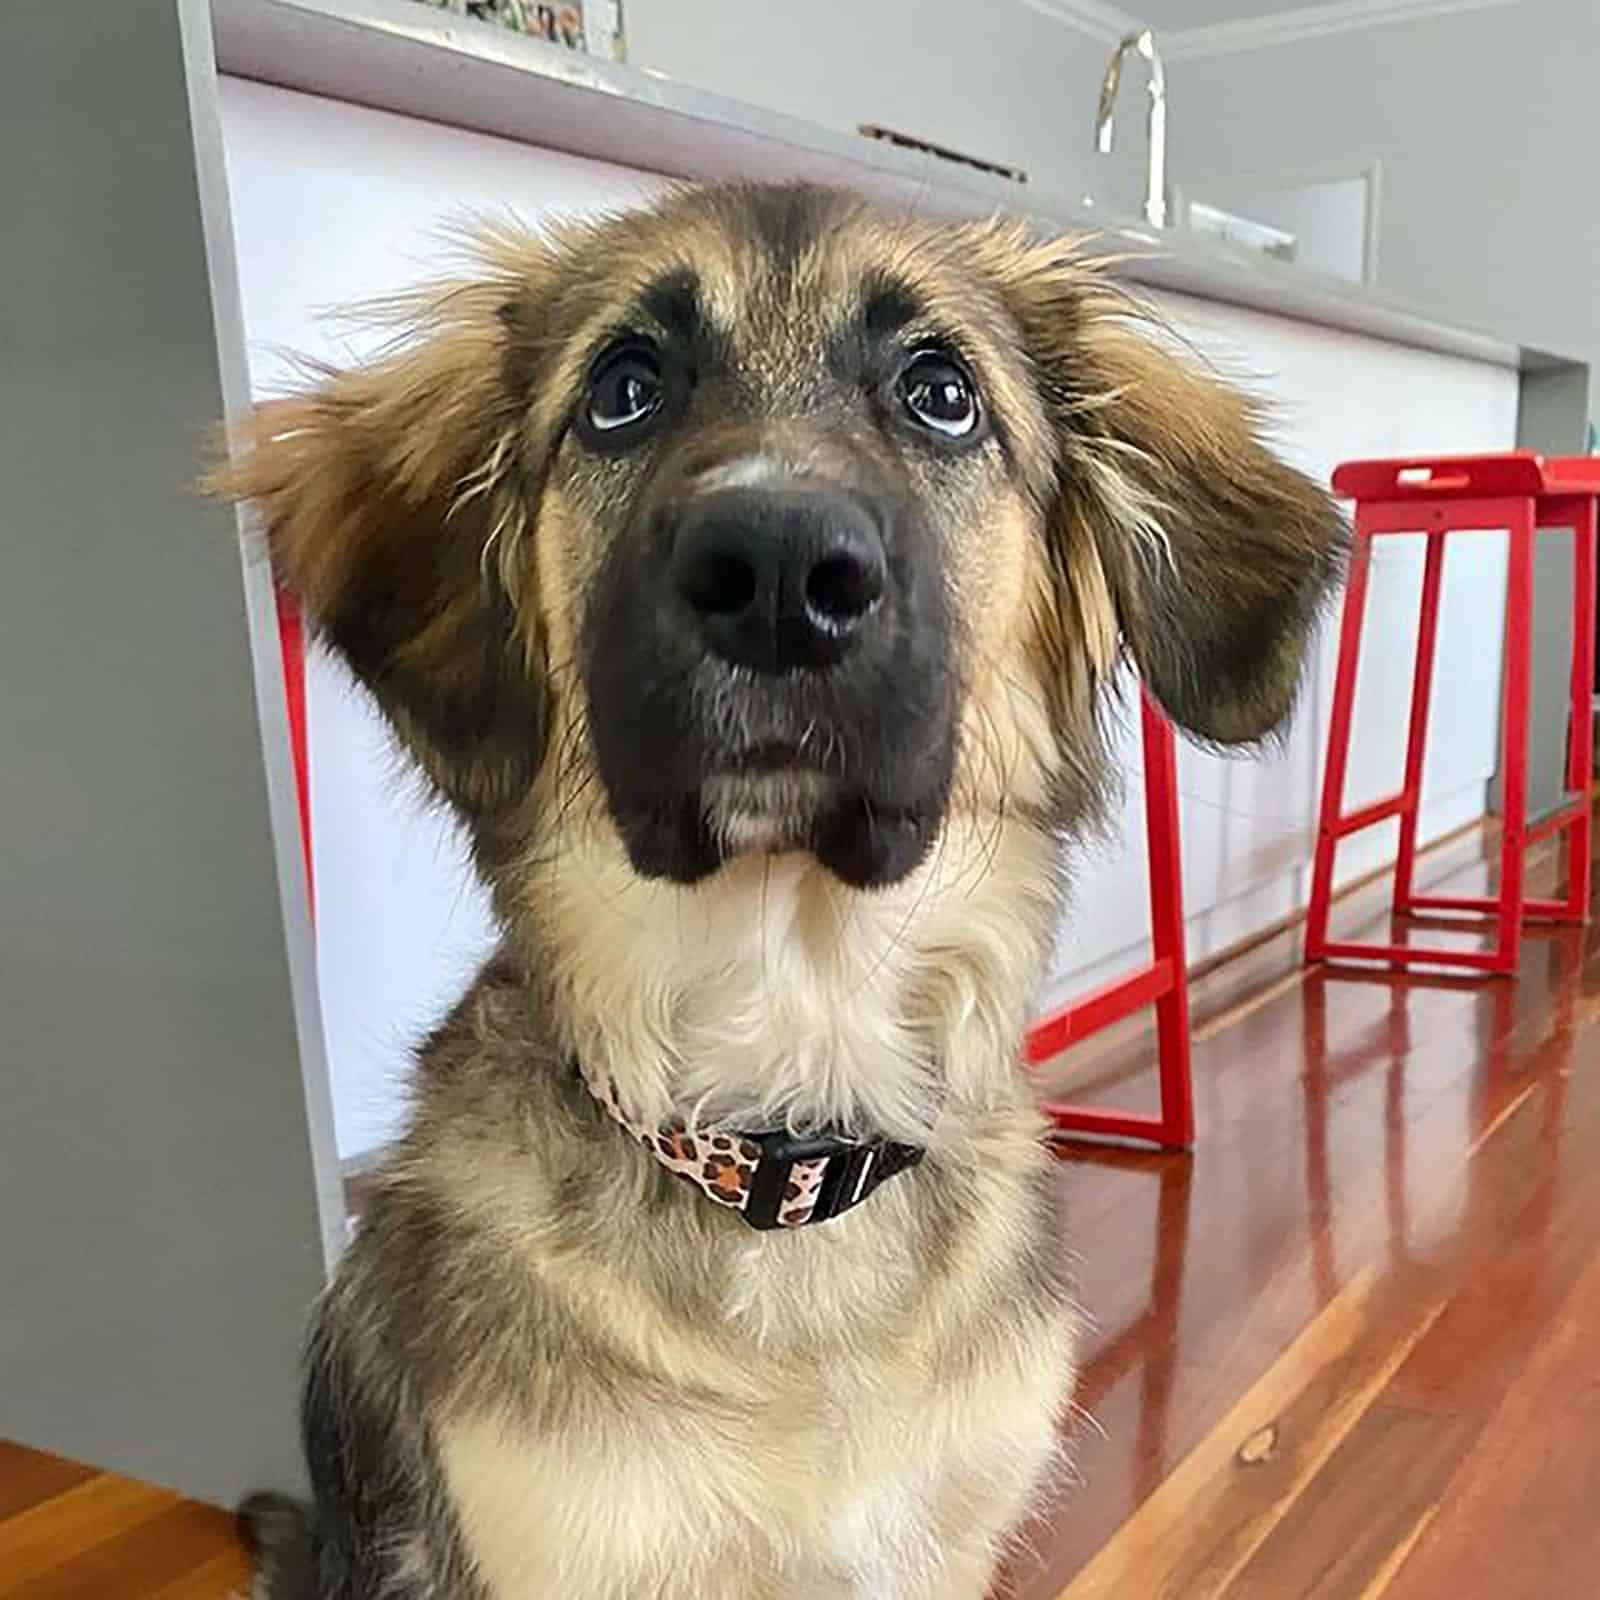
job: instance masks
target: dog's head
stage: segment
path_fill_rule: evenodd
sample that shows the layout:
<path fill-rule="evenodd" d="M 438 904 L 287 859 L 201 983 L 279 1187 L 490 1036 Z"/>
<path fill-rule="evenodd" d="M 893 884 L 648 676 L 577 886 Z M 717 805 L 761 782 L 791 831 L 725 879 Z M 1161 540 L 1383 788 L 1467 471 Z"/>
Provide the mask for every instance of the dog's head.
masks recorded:
<path fill-rule="evenodd" d="M 1327 497 L 1262 447 L 1249 403 L 1149 337 L 1124 299 L 1065 245 L 1032 245 L 1018 228 L 891 219 L 838 192 L 797 187 L 687 191 L 650 210 L 552 233 L 488 238 L 482 276 L 415 303 L 412 342 L 374 367 L 329 376 L 315 392 L 266 407 L 224 487 L 261 505 L 276 566 L 474 833 L 548 839 L 583 796 L 640 875 L 694 883 L 743 851 L 808 851 L 849 886 L 890 884 L 913 871 L 954 810 L 1012 812 L 1055 827 L 1082 815 L 1102 767 L 1093 698 L 1122 644 L 1173 718 L 1208 742 L 1253 741 L 1288 712 L 1313 616 L 1337 571 L 1341 524 Z"/>

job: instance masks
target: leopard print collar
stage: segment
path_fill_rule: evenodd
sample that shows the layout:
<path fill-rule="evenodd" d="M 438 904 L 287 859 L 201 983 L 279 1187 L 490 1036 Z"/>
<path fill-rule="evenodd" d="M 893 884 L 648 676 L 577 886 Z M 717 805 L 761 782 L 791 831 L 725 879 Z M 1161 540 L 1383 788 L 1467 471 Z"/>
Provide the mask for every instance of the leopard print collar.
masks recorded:
<path fill-rule="evenodd" d="M 863 1142 L 830 1135 L 796 1136 L 782 1130 L 754 1133 L 721 1127 L 691 1127 L 680 1117 L 663 1126 L 653 1126 L 628 1113 L 609 1077 L 598 1080 L 580 1066 L 581 1080 L 607 1113 L 672 1173 L 695 1187 L 718 1205 L 739 1212 L 750 1226 L 763 1230 L 796 1228 L 825 1221 L 856 1207 L 884 1181 L 921 1161 L 924 1150 L 884 1139 Z"/>

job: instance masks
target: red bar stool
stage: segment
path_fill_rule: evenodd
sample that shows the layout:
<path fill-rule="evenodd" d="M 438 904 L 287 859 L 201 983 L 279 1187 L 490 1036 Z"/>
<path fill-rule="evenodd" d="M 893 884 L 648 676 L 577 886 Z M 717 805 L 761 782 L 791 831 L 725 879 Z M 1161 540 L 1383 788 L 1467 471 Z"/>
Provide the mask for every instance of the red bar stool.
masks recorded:
<path fill-rule="evenodd" d="M 1597 501 L 1600 496 L 1600 458 L 1549 458 L 1520 451 L 1489 455 L 1348 462 L 1334 471 L 1333 489 L 1356 502 L 1352 559 L 1345 602 L 1306 939 L 1306 962 L 1355 960 L 1456 965 L 1496 974 L 1517 970 L 1524 920 L 1585 921 L 1589 904 Z M 1426 896 L 1412 892 L 1417 830 L 1446 535 L 1502 529 L 1510 533 L 1502 701 L 1504 808 L 1498 893 L 1490 897 Z M 1372 539 L 1402 533 L 1427 539 L 1404 781 L 1400 793 L 1344 814 L 1342 804 Z M 1533 552 L 1536 534 L 1551 528 L 1572 528 L 1574 535 L 1574 615 L 1569 736 L 1565 779 L 1572 798 L 1530 827 L 1526 816 Z M 1491 915 L 1497 922 L 1497 947 L 1487 952 L 1327 939 L 1335 849 L 1339 839 L 1393 816 L 1401 820 L 1393 902 L 1395 914 L 1440 910 Z M 1566 833 L 1568 880 L 1564 899 L 1527 899 L 1523 888 L 1526 846 L 1559 830 Z"/>
<path fill-rule="evenodd" d="M 1155 1006 L 1157 1022 L 1161 1112 L 1156 1116 L 1102 1108 L 1052 1104 L 1044 1108 L 1054 1127 L 1061 1132 L 1135 1138 L 1174 1148 L 1191 1148 L 1194 1138 L 1190 1035 L 1182 896 L 1175 737 L 1172 725 L 1146 693 L 1140 695 L 1153 957 L 1150 964 L 1112 982 L 1033 1024 L 1027 1035 L 1026 1054 L 1032 1065 L 1052 1058 L 1068 1046 L 1150 1004 Z"/>

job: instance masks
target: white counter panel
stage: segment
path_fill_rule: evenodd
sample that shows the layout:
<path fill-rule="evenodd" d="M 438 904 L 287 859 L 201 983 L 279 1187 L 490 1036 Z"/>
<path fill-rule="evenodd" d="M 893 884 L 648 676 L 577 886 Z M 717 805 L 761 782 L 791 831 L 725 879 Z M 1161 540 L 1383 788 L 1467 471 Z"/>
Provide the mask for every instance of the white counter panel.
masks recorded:
<path fill-rule="evenodd" d="M 348 362 L 372 353 L 382 336 L 340 325 L 325 312 L 394 291 L 447 270 L 438 225 L 454 215 L 510 209 L 525 218 L 636 202 L 662 180 L 602 163 L 227 77 L 219 84 L 252 387 L 262 397 L 295 386 L 290 354 Z M 471 873 L 460 833 L 442 810 L 428 804 L 367 696 L 337 660 L 317 651 L 308 664 L 308 714 L 319 981 L 340 1155 L 357 1156 L 392 1137 L 404 1112 L 402 1087 L 410 1047 L 460 995 L 494 940 L 485 895 Z"/>

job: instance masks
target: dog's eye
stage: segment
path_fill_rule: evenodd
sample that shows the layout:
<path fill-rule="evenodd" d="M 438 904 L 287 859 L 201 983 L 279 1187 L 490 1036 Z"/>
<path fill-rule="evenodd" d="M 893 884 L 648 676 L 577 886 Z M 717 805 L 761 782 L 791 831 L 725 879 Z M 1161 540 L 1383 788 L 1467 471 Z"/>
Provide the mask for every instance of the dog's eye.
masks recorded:
<path fill-rule="evenodd" d="M 587 401 L 587 420 L 598 433 L 609 434 L 638 425 L 653 415 L 661 406 L 663 391 L 661 369 L 655 355 L 647 348 L 635 345 L 621 349 L 603 359 L 591 378 Z"/>
<path fill-rule="evenodd" d="M 925 351 L 914 355 L 903 370 L 899 380 L 899 392 L 905 408 L 915 422 L 944 436 L 958 438 L 971 434 L 979 423 L 979 407 L 975 387 L 966 372 L 951 358 L 935 351 Z"/>

